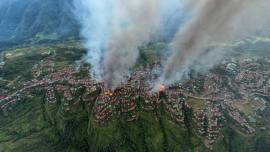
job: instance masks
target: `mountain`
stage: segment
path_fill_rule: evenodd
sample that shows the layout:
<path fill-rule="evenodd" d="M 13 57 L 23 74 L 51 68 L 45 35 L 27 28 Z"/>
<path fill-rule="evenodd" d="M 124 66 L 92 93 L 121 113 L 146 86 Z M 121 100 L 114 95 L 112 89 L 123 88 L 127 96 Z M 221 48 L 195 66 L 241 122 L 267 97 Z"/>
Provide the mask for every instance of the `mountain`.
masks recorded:
<path fill-rule="evenodd" d="M 0 5 L 0 48 L 10 46 L 14 44 L 18 44 L 35 40 L 40 41 L 52 40 L 61 38 L 74 37 L 78 36 L 79 30 L 79 25 L 76 20 L 72 11 L 72 1 L 60 0 L 1 0 Z"/>
<path fill-rule="evenodd" d="M 136 88 L 136 82 L 130 83 L 135 87 L 119 89 L 111 96 L 102 91 L 100 84 L 92 84 L 93 81 L 89 77 L 89 64 L 76 62 L 86 54 L 86 50 L 77 41 L 71 40 L 63 43 L 28 46 L 5 51 L 4 64 L 0 70 L 1 75 L 0 84 L 0 152 L 117 152 L 153 152 L 206 152 L 210 151 L 215 152 L 268 152 L 270 147 L 270 134 L 269 130 L 270 110 L 270 97 L 261 92 L 267 89 L 270 83 L 268 75 L 270 67 L 269 56 L 265 55 L 262 59 L 258 60 L 254 53 L 250 55 L 249 51 L 243 52 L 240 46 L 240 53 L 251 57 L 238 60 L 239 54 L 235 54 L 233 60 L 215 67 L 208 73 L 209 77 L 200 76 L 196 77 L 191 73 L 191 81 L 183 82 L 180 87 L 175 86 L 171 87 L 157 98 L 149 96 Z M 142 48 L 140 64 L 146 64 L 157 60 L 157 55 L 151 52 L 162 48 L 161 44 L 153 44 L 148 47 Z M 210 99 L 204 96 L 205 92 L 216 91 L 210 95 L 223 97 L 224 92 L 216 92 L 217 89 L 226 91 L 230 96 L 232 104 L 228 104 L 222 98 Z M 245 86 L 249 87 L 256 87 L 255 91 L 249 94 L 245 100 L 239 92 L 239 85 Z M 263 72 L 264 78 L 260 76 L 253 78 L 253 71 L 259 74 Z M 257 85 L 251 85 L 259 81 L 264 83 L 259 90 Z M 240 78 L 233 74 L 233 70 L 237 73 L 243 73 L 244 77 Z M 216 89 L 206 89 L 215 86 Z M 264 37 L 264 41 L 269 40 Z M 252 128 L 256 129 L 255 133 Z"/>
<path fill-rule="evenodd" d="M 0 0 L 0 48 L 7 48 L 17 44 L 41 43 L 45 42 L 49 42 L 57 40 L 64 40 L 72 37 L 78 38 L 80 31 L 80 25 L 73 12 L 74 11 L 73 0 Z M 177 31 L 179 26 L 186 20 L 182 13 L 178 10 L 172 9 L 167 15 L 162 22 L 162 28 L 157 31 L 152 37 L 153 41 L 169 41 Z"/>

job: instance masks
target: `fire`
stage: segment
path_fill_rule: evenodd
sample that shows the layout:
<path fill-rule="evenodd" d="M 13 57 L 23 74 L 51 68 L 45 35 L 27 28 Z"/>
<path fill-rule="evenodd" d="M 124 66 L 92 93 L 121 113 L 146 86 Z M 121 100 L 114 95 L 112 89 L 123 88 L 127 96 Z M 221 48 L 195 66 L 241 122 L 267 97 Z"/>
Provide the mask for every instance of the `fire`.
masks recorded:
<path fill-rule="evenodd" d="M 166 90 L 166 86 L 161 84 L 160 86 L 159 84 L 158 91 L 161 92 L 162 92 Z"/>
<path fill-rule="evenodd" d="M 113 96 L 113 92 L 111 91 L 106 91 L 105 94 L 107 96 Z"/>

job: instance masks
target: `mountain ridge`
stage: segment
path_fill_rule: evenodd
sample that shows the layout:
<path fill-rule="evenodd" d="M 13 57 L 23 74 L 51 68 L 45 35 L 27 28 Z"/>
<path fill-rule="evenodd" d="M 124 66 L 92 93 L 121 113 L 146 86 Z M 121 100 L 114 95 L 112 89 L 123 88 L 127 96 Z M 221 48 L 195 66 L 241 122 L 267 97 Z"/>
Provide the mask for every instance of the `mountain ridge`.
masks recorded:
<path fill-rule="evenodd" d="M 46 0 L 41 2 L 41 0 L 27 0 L 23 1 L 17 0 L 7 1 L 9 0 L 5 0 L 0 3 L 0 48 L 11 46 L 15 44 L 20 44 L 31 41 L 36 40 L 46 40 L 63 38 L 72 37 L 78 37 L 80 28 L 78 23 L 72 11 L 72 1 L 58 0 L 57 1 L 51 0 Z"/>

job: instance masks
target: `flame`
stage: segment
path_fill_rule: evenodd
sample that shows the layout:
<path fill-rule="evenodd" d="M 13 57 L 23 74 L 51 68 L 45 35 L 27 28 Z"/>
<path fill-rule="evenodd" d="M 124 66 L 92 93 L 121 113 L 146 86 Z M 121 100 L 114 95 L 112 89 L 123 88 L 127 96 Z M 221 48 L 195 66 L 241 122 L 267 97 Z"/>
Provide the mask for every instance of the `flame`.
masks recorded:
<path fill-rule="evenodd" d="M 161 92 L 162 92 L 166 90 L 166 86 L 162 84 L 160 86 L 159 84 L 158 91 Z"/>
<path fill-rule="evenodd" d="M 113 92 L 111 91 L 106 91 L 105 94 L 107 96 L 113 96 Z"/>

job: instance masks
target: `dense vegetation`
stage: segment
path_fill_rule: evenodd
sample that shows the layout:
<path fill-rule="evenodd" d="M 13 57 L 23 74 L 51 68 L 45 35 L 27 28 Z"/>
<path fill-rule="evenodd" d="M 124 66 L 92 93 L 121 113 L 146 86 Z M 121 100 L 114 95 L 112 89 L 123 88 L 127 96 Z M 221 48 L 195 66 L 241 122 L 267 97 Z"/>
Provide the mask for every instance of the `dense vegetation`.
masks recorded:
<path fill-rule="evenodd" d="M 95 123 L 92 109 L 95 102 L 94 100 L 86 102 L 81 101 L 81 94 L 85 93 L 84 89 L 78 90 L 76 94 L 79 104 L 72 107 L 68 113 L 64 109 L 64 101 L 61 93 L 57 95 L 58 103 L 52 104 L 45 101 L 44 90 L 38 89 L 34 91 L 35 97 L 31 99 L 26 99 L 10 107 L 8 116 L 0 115 L 0 152 L 24 152 L 29 151 L 46 152 L 50 151 L 52 152 L 67 151 L 74 152 L 85 151 L 98 152 L 119 151 L 164 152 L 202 152 L 207 151 L 204 146 L 203 142 L 203 138 L 196 133 L 195 126 L 192 116 L 192 110 L 184 106 L 184 123 L 179 124 L 173 121 L 164 111 L 164 106 L 148 113 L 138 108 L 139 116 L 138 120 L 132 123 L 128 123 L 125 119 L 121 118 L 115 120 L 104 126 L 101 126 Z M 29 48 L 19 48 L 15 50 L 16 54 L 7 59 L 3 77 L 9 80 L 15 79 L 17 75 L 21 75 L 25 79 L 31 79 L 30 71 L 32 65 L 47 57 L 40 55 L 42 51 L 46 51 L 51 50 L 57 52 L 52 56 L 58 68 L 68 65 L 79 59 L 85 52 L 84 48 L 80 48 L 76 42 L 66 42 L 68 43 L 57 45 L 33 46 Z M 223 132 L 225 137 L 219 140 L 214 147 L 214 152 L 265 152 L 269 151 L 270 135 L 269 131 L 259 131 L 254 135 L 245 135 L 240 132 L 235 131 L 234 126 L 235 122 L 228 117 L 228 121 Z M 149 48 L 141 48 L 140 54 L 145 57 L 141 59 L 140 64 L 151 63 L 155 62 L 150 56 L 156 58 L 154 46 L 150 45 Z M 157 45 L 158 50 L 166 47 L 162 44 Z M 96 92 L 90 96 L 97 96 L 100 92 Z M 137 99 L 138 106 L 143 100 Z M 222 73 L 217 68 L 216 71 Z M 25 53 L 20 56 L 21 52 Z M 143 51 L 147 49 L 151 51 Z"/>

